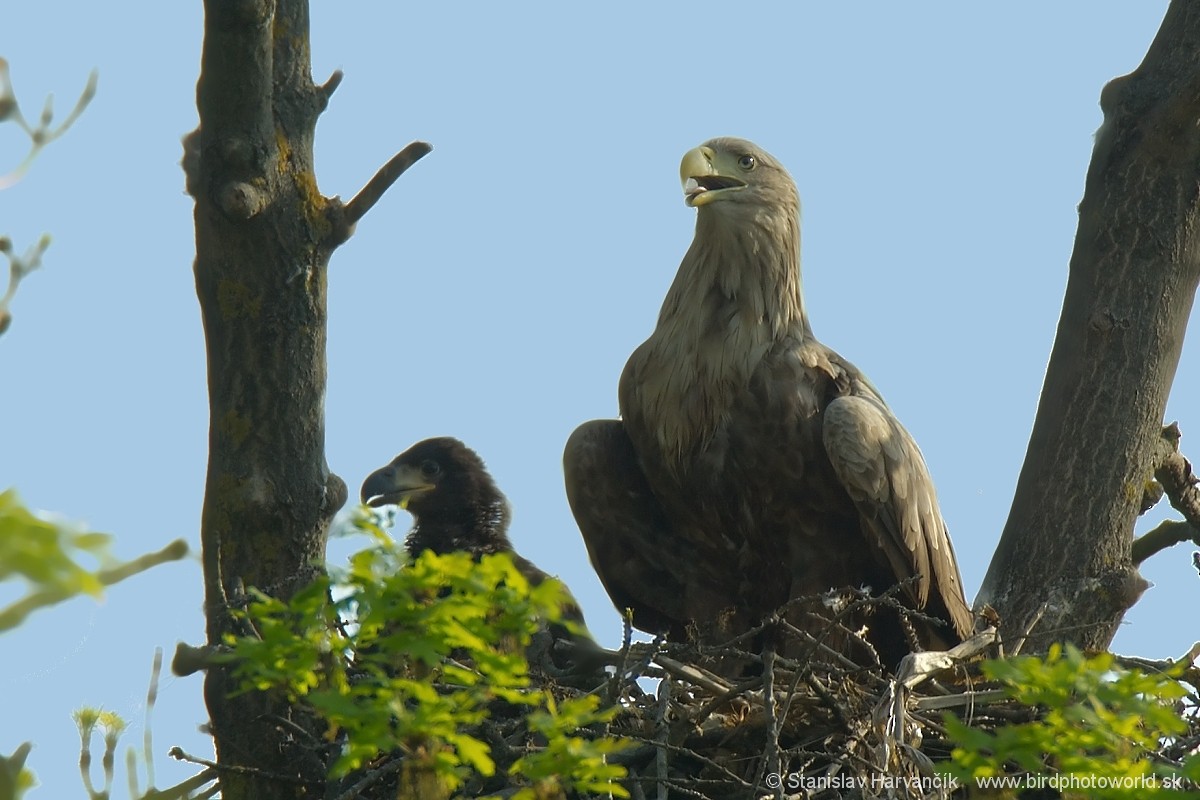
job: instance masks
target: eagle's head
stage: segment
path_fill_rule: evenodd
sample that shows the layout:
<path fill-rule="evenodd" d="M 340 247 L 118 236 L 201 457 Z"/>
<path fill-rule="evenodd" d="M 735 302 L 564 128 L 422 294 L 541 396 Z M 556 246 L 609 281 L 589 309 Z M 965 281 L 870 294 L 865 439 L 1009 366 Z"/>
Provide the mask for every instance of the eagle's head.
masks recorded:
<path fill-rule="evenodd" d="M 723 137 L 710 140 L 686 153 L 681 161 L 680 174 L 687 205 L 727 214 L 754 213 L 757 209 L 782 207 L 798 213 L 799 201 L 795 183 L 785 168 L 766 151 L 749 141 L 731 137 Z"/>
<path fill-rule="evenodd" d="M 448 437 L 437 437 L 419 442 L 367 477 L 362 485 L 360 496 L 363 503 L 375 507 L 394 503 L 409 511 L 420 523 L 476 516 L 504 505 L 504 497 L 492 479 L 479 456 L 459 440 Z"/>

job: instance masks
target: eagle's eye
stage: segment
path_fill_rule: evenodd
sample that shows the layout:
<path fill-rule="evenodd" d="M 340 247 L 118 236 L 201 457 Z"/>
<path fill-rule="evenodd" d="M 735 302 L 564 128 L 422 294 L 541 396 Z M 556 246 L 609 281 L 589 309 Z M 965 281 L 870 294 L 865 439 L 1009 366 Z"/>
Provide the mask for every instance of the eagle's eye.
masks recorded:
<path fill-rule="evenodd" d="M 440 473 L 441 469 L 440 465 L 436 461 L 430 460 L 426 460 L 421 463 L 420 468 L 422 475 L 428 478 L 434 477 Z"/>
<path fill-rule="evenodd" d="M 756 165 L 756 158 L 752 155 L 747 154 L 742 156 L 737 160 L 738 167 L 744 171 L 750 171 L 754 169 Z"/>

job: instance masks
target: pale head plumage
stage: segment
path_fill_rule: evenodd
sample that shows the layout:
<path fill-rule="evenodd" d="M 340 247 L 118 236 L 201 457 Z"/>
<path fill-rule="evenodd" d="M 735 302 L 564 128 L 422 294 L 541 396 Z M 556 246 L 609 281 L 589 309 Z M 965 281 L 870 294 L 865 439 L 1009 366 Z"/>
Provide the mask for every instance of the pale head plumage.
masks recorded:
<path fill-rule="evenodd" d="M 751 374 L 774 343 L 788 336 L 811 336 L 800 287 L 800 203 L 795 183 L 783 165 L 763 149 L 744 139 L 723 137 L 710 140 L 685 154 L 680 167 L 686 202 L 697 209 L 696 233 L 663 304 L 655 332 L 631 358 L 622 381 L 630 383 L 630 397 L 621 389 L 623 412 L 627 401 L 644 407 L 645 416 L 658 421 L 656 432 L 662 449 L 683 462 L 702 446 L 728 411 L 729 399 L 744 388 Z M 667 368 L 641 370 L 648 361 Z"/>

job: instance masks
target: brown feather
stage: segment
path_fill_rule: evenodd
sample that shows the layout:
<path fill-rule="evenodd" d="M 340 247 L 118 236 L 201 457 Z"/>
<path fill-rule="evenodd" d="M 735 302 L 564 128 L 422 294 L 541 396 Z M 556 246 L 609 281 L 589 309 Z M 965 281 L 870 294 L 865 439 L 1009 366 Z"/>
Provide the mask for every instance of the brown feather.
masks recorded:
<path fill-rule="evenodd" d="M 575 436 L 566 451 L 568 495 L 596 568 L 612 597 L 635 598 L 660 630 L 676 630 L 690 623 L 718 634 L 738 633 L 790 600 L 838 587 L 870 585 L 877 593 L 916 576 L 903 598 L 912 607 L 945 621 L 944 627 L 917 625 L 925 647 L 954 643 L 972 627 L 956 563 L 929 474 L 919 449 L 863 374 L 814 338 L 806 316 L 800 282 L 799 199 L 792 179 L 777 160 L 747 141 L 717 138 L 702 147 L 715 173 L 740 179 L 746 187 L 715 192 L 698 203 L 696 234 L 663 304 L 655 331 L 630 357 L 618 387 L 622 422 L 633 456 L 625 474 L 583 468 Z M 862 620 L 885 659 L 893 663 L 908 650 L 898 620 L 881 614 Z M 649 562 L 666 558 L 677 565 L 672 581 L 646 587 L 633 587 Z M 636 510 L 628 503 L 630 481 L 645 482 Z M 737 173 L 747 157 L 754 159 L 752 169 Z M 805 616 L 794 616 L 800 626 L 811 627 Z"/>
<path fill-rule="evenodd" d="M 412 514 L 414 523 L 404 542 L 409 556 L 415 559 L 427 550 L 440 555 L 456 552 L 467 552 L 477 561 L 485 555 L 508 552 L 515 567 L 533 587 L 552 577 L 535 564 L 515 551 L 508 535 L 511 513 L 508 502 L 476 453 L 460 441 L 449 437 L 437 437 L 418 442 L 366 478 L 360 491 L 361 501 L 374 506 L 399 503 Z M 567 600 L 562 609 L 562 619 L 575 625 L 575 632 L 556 622 L 546 626 L 552 640 L 567 640 L 577 647 L 574 657 L 582 662 L 581 655 L 595 647 L 581 610 L 567 588 Z M 569 666 L 559 658 L 555 666 Z"/>

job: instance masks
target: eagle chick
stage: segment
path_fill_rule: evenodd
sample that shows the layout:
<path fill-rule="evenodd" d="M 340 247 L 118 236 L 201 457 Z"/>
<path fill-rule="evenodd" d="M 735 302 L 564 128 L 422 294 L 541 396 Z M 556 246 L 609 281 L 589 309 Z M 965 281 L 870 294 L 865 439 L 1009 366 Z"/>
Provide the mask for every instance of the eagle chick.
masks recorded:
<path fill-rule="evenodd" d="M 362 502 L 373 507 L 395 504 L 411 513 L 414 522 L 404 542 L 409 556 L 415 558 L 427 550 L 440 555 L 465 551 L 476 559 L 489 554 L 508 553 L 518 571 L 535 587 L 551 576 L 514 550 L 507 534 L 511 515 L 509 504 L 477 454 L 459 440 L 447 436 L 420 441 L 367 477 L 360 492 Z M 566 640 L 582 648 L 593 646 L 578 604 L 572 599 L 563 609 L 563 620 L 575 624 L 576 634 L 557 622 L 548 626 L 552 641 L 548 649 L 556 667 L 561 669 L 572 666 L 553 652 L 553 641 Z"/>

